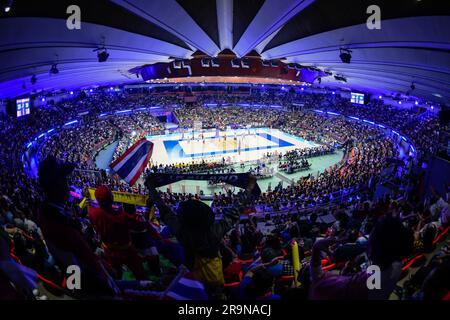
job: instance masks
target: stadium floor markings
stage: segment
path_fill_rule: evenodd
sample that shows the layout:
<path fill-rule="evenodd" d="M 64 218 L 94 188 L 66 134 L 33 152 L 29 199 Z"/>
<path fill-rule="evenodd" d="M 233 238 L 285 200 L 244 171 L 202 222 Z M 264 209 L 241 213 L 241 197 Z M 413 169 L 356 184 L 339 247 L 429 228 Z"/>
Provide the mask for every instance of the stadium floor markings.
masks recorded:
<path fill-rule="evenodd" d="M 169 164 L 203 159 L 214 160 L 219 160 L 224 157 L 229 158 L 234 162 L 258 160 L 267 152 L 273 152 L 288 151 L 293 149 L 317 146 L 317 144 L 283 132 L 277 129 L 263 128 L 253 128 L 251 129 L 231 129 L 217 132 L 216 130 L 207 130 L 203 132 L 191 132 L 177 133 L 155 136 L 149 136 L 146 138 L 154 143 L 154 153 L 152 158 L 152 162 L 158 164 Z"/>

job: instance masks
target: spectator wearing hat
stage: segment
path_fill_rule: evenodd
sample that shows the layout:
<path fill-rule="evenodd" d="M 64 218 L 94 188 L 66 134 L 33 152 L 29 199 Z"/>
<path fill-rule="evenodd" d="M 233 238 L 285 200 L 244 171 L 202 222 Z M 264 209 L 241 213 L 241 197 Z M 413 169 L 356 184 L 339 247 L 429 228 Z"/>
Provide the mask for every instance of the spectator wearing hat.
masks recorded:
<path fill-rule="evenodd" d="M 133 228 L 137 225 L 141 225 L 142 223 L 131 217 L 122 209 L 117 210 L 113 209 L 113 195 L 107 186 L 101 185 L 95 191 L 95 197 L 100 207 L 91 207 L 88 214 L 91 221 L 101 240 L 106 260 L 116 272 L 118 278 L 121 278 L 123 265 L 127 266 L 133 273 L 137 280 L 141 280 L 146 279 L 142 258 L 139 255 L 137 249 L 133 246 L 130 231 Z"/>

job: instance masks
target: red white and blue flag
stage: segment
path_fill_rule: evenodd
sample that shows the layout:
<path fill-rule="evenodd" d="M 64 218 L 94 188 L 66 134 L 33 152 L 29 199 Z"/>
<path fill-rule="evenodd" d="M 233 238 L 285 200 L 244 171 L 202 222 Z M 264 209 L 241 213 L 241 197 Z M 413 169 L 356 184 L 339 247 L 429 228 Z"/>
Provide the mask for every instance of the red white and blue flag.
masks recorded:
<path fill-rule="evenodd" d="M 175 280 L 169 287 L 164 298 L 170 300 L 207 300 L 208 296 L 206 292 L 203 284 L 194 277 L 192 273 L 189 272 L 180 278 Z"/>
<path fill-rule="evenodd" d="M 145 169 L 152 155 L 153 149 L 153 143 L 145 139 L 141 139 L 128 149 L 126 152 L 113 162 L 111 163 L 110 168 L 132 187 L 139 178 L 142 173 Z"/>

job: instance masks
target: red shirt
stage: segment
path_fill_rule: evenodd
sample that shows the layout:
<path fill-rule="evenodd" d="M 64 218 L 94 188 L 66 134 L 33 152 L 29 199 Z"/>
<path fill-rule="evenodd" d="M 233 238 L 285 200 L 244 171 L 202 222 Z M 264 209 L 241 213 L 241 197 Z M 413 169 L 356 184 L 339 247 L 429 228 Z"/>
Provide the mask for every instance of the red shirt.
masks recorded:
<path fill-rule="evenodd" d="M 101 239 L 105 244 L 122 246 L 130 243 L 131 239 L 129 230 L 133 223 L 138 223 L 130 218 L 123 210 L 117 211 L 107 211 L 102 208 L 91 207 L 89 210 L 89 216 L 95 228 Z"/>

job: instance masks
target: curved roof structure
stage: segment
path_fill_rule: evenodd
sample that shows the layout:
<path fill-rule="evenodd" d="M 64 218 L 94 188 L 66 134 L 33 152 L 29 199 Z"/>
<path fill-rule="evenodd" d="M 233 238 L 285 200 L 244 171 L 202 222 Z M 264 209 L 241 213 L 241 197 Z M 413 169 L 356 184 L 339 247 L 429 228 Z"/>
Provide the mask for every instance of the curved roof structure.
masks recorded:
<path fill-rule="evenodd" d="M 322 77 L 321 86 L 338 87 L 390 95 L 408 94 L 447 105 L 450 99 L 450 11 L 444 1 L 432 0 L 340 0 L 151 0 L 39 1 L 1 0 L 2 5 L 10 5 L 11 9 L 0 14 L 0 99 L 11 98 L 39 90 L 72 89 L 92 86 L 141 82 L 131 70 L 141 66 L 190 58 L 197 51 L 214 58 L 224 50 L 231 50 L 239 59 L 254 51 L 264 60 L 276 60 L 322 70 L 345 78 L 346 82 L 339 81 L 333 76 Z M 81 29 L 68 30 L 68 7 L 74 4 L 80 8 Z M 377 5 L 380 9 L 381 29 L 369 29 L 366 23 L 370 16 L 369 5 Z M 94 49 L 106 47 L 110 55 L 106 62 L 99 63 Z M 341 47 L 351 50 L 351 63 L 343 63 L 339 56 Z M 53 64 L 57 64 L 58 74 L 48 73 Z M 36 84 L 30 83 L 31 75 L 36 75 Z"/>

